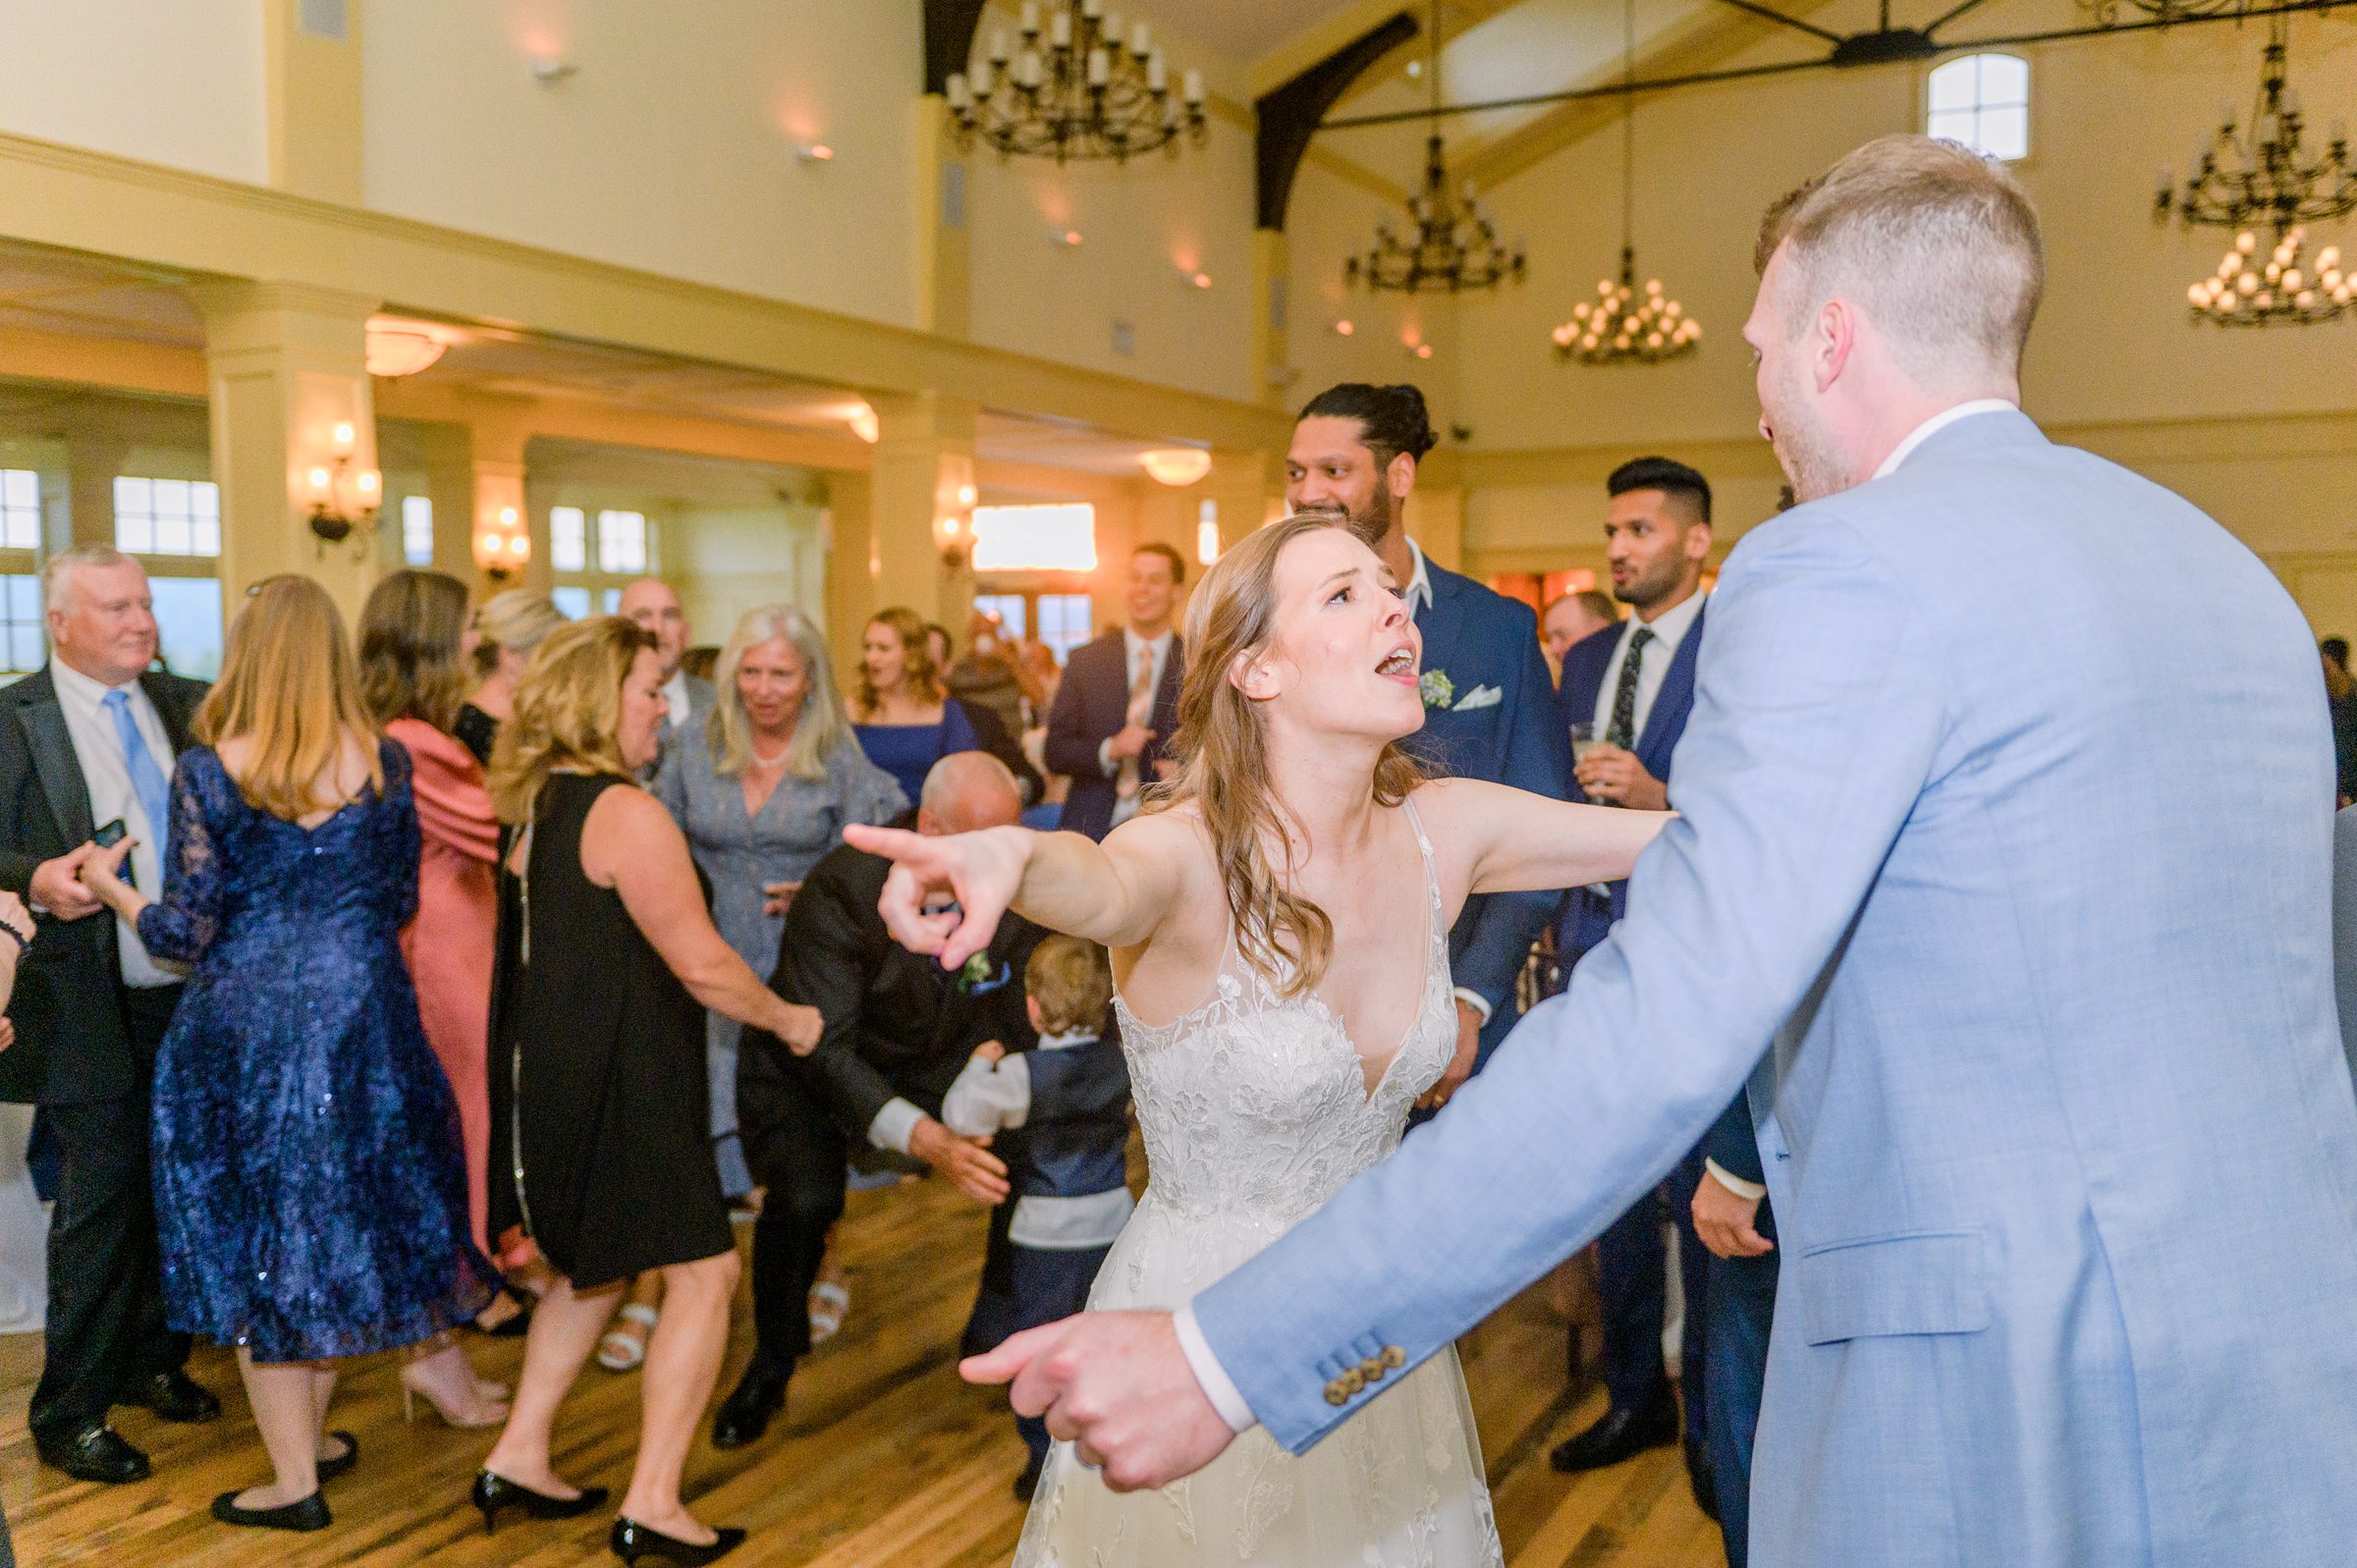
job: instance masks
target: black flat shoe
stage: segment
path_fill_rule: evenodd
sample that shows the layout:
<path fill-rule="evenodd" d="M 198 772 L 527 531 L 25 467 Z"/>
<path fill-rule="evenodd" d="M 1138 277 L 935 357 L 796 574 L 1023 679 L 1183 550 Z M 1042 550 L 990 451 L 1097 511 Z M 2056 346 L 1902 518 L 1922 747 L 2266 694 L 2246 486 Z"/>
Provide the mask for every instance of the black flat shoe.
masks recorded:
<path fill-rule="evenodd" d="M 137 1377 L 118 1393 L 115 1403 L 147 1409 L 166 1421 L 190 1424 L 207 1423 L 221 1416 L 222 1407 L 218 1398 L 181 1371 L 174 1370 Z"/>
<path fill-rule="evenodd" d="M 584 1487 L 576 1498 L 562 1498 L 542 1493 L 485 1470 L 479 1472 L 471 1491 L 471 1502 L 483 1517 L 487 1536 L 494 1531 L 498 1513 L 510 1505 L 521 1506 L 529 1517 L 538 1520 L 558 1520 L 577 1517 L 603 1506 L 609 1495 L 608 1487 Z"/>
<path fill-rule="evenodd" d="M 225 1492 L 214 1499 L 210 1511 L 216 1520 L 234 1526 L 302 1532 L 313 1532 L 325 1529 L 333 1522 L 322 1493 L 315 1491 L 295 1502 L 270 1508 L 252 1509 L 239 1507 L 235 1501 L 238 1491 Z"/>
<path fill-rule="evenodd" d="M 350 1432 L 338 1430 L 326 1433 L 328 1437 L 341 1439 L 345 1445 L 343 1452 L 330 1458 L 317 1460 L 314 1465 L 316 1478 L 321 1484 L 351 1472 L 356 1463 L 357 1451 L 356 1437 Z"/>
<path fill-rule="evenodd" d="M 1651 1448 L 1667 1446 L 1679 1440 L 1680 1419 L 1675 1403 L 1666 1400 L 1642 1411 L 1614 1407 L 1589 1428 L 1553 1449 L 1550 1464 L 1557 1472 L 1573 1473 L 1613 1466 Z"/>
<path fill-rule="evenodd" d="M 627 1564 L 634 1564 L 642 1555 L 686 1565 L 709 1564 L 731 1551 L 746 1540 L 746 1531 L 738 1527 L 716 1528 L 716 1541 L 704 1546 L 682 1541 L 623 1517 L 617 1519 L 609 1536 L 609 1548 Z"/>
<path fill-rule="evenodd" d="M 144 1480 L 152 1473 L 147 1455 L 105 1426 L 98 1426 L 68 1441 L 55 1441 L 36 1437 L 36 1451 L 40 1461 L 81 1481 L 117 1485 Z"/>
<path fill-rule="evenodd" d="M 712 1432 L 713 1446 L 725 1450 L 740 1447 L 759 1440 L 785 1406 L 789 1378 L 756 1359 L 715 1414 Z"/>

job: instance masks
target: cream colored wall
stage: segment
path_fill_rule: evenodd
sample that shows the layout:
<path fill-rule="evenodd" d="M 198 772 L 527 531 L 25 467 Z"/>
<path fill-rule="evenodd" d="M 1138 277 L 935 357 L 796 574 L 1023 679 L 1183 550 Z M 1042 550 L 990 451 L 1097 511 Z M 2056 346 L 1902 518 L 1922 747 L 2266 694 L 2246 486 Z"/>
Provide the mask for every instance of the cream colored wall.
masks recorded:
<path fill-rule="evenodd" d="M 0 59 L 7 60 L 8 85 L 0 94 L 0 130 L 257 184 L 268 179 L 263 19 L 258 0 L 183 0 L 62 4 L 57 0 L 0 0 Z"/>
<path fill-rule="evenodd" d="M 2253 29 L 2201 27 L 2033 47 L 2033 156 L 2018 169 L 2045 222 L 2050 285 L 2025 368 L 2025 405 L 2053 433 L 2113 456 L 2199 502 L 2275 564 L 2321 621 L 2357 625 L 2357 444 L 2350 424 L 2312 417 L 2357 411 L 2357 342 L 2347 324 L 2255 332 L 2201 327 L 2185 318 L 2184 288 L 2214 268 L 2230 236 L 2154 226 L 2149 214 L 2155 166 L 2185 158 L 2226 100 L 2246 104 L 2257 80 L 2261 36 Z M 1559 363 L 1546 333 L 1617 258 L 1619 143 L 1617 129 L 1573 144 L 1487 193 L 1504 233 L 1528 235 L 1530 282 L 1459 304 L 1447 403 L 1474 432 L 1458 472 L 1468 486 L 1466 549 L 1477 570 L 1594 564 L 1603 476 L 1617 460 L 1651 449 L 1693 460 L 1719 482 L 1723 545 L 1773 510 L 1779 479 L 1755 431 L 1757 407 L 1739 329 L 1753 294 L 1750 254 L 1758 214 L 1771 198 L 1874 135 L 1919 127 L 1922 68 L 1883 68 L 1678 90 L 1638 110 L 1638 260 L 1691 309 L 1709 333 L 1696 357 L 1665 366 L 1605 369 Z M 2293 25 L 2293 80 L 2309 104 L 2346 103 L 2357 90 L 2357 26 L 2303 18 Z M 2022 0 L 2004 12 L 2005 29 L 2074 25 L 2084 14 L 2061 0 Z M 2357 246 L 2357 226 L 2341 223 L 2310 241 Z"/>
<path fill-rule="evenodd" d="M 830 0 L 682 0 L 657 6 L 564 0 L 382 0 L 368 9 L 363 62 L 366 204 L 389 212 L 894 323 L 912 321 L 912 105 L 920 87 L 918 7 Z M 530 73 L 538 55 L 576 65 L 578 74 L 544 86 Z M 795 157 L 796 137 L 822 140 L 837 149 L 832 164 L 805 164 Z"/>
<path fill-rule="evenodd" d="M 1296 408 L 1325 388 L 1340 382 L 1415 383 L 1424 389 L 1437 424 L 1445 426 L 1453 415 L 1462 343 L 1456 324 L 1467 307 L 1442 295 L 1407 296 L 1344 284 L 1345 259 L 1371 248 L 1379 221 L 1398 233 L 1409 223 L 1404 204 L 1311 160 L 1297 173 L 1288 212 L 1286 336 L 1288 363 L 1297 371 L 1280 400 L 1288 410 Z M 1435 351 L 1430 360 L 1416 357 L 1409 344 L 1431 343 Z M 1334 328 L 1344 319 L 1353 325 L 1350 337 L 1340 336 Z M 1403 180 L 1417 171 L 1399 170 Z"/>

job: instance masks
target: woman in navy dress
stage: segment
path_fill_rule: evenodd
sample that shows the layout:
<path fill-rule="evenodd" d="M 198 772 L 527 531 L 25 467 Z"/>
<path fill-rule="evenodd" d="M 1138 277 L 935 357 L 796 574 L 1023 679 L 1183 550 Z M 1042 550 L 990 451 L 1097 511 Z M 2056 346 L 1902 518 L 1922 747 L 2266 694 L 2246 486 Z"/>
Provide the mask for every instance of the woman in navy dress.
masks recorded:
<path fill-rule="evenodd" d="M 222 676 L 193 721 L 199 746 L 182 757 L 171 786 L 164 896 L 158 903 L 119 879 L 127 841 L 84 862 L 82 879 L 158 955 L 192 969 L 155 1065 L 152 1174 L 171 1325 L 233 1345 L 276 1481 L 217 1498 L 212 1512 L 226 1523 L 313 1531 L 330 1523 L 319 1482 L 350 1468 L 357 1454 L 349 1434 L 320 1432 L 336 1374 L 316 1363 L 419 1343 L 468 1321 L 488 1302 L 499 1276 L 473 1243 L 456 1103 L 426 1040 L 397 936 L 415 908 L 419 840 L 405 751 L 379 737 L 365 715 L 342 620 L 325 591 L 307 578 L 282 574 L 254 588 L 229 635 Z"/>
<path fill-rule="evenodd" d="M 948 697 L 941 674 L 929 654 L 924 622 L 910 609 L 896 607 L 881 611 L 864 629 L 859 680 L 850 703 L 854 734 L 869 760 L 896 778 L 907 801 L 917 801 L 932 765 L 950 753 L 981 749 L 976 732 L 962 706 Z"/>

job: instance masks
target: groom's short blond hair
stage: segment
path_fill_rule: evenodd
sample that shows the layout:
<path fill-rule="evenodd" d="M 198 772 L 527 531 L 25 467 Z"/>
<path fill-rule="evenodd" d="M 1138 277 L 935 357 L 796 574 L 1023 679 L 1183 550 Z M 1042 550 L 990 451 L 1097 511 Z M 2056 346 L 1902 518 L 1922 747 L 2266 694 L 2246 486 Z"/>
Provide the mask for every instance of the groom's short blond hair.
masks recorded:
<path fill-rule="evenodd" d="M 1759 236 L 1754 264 L 1763 275 L 1780 246 L 1787 252 L 1781 289 L 1784 319 L 1796 331 L 1825 300 L 1837 295 L 1855 301 L 1889 338 L 1906 369 L 1931 387 L 1986 367 L 2015 374 L 2044 289 L 2043 249 L 2038 216 L 2025 191 L 2004 167 L 1955 143 L 1913 135 L 1891 135 L 1868 142 L 1768 208 Z"/>

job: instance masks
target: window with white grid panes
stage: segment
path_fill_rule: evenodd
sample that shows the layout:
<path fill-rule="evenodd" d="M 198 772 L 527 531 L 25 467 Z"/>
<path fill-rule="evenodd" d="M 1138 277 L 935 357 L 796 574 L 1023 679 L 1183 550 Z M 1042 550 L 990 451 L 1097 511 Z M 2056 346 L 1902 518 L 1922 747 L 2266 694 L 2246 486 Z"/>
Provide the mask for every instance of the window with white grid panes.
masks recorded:
<path fill-rule="evenodd" d="M 38 475 L 32 470 L 0 468 L 0 548 L 15 550 L 34 550 L 39 547 L 41 527 Z"/>
<path fill-rule="evenodd" d="M 557 610 L 569 620 L 577 621 L 587 619 L 591 613 L 591 597 L 588 588 L 576 585 L 558 585 L 550 590 L 551 601 Z"/>
<path fill-rule="evenodd" d="M 6 641 L 0 648 L 0 662 L 4 662 L 4 674 L 15 676 L 40 670 L 46 659 L 45 628 L 38 575 L 13 573 L 0 576 L 0 634 Z"/>
<path fill-rule="evenodd" d="M 1931 136 L 1956 141 L 1986 156 L 2008 162 L 2025 159 L 2029 152 L 2029 63 L 2024 57 L 1988 51 L 1946 61 L 1931 71 L 1927 77 L 1925 131 Z"/>
<path fill-rule="evenodd" d="M 580 572 L 587 569 L 587 519 L 582 509 L 572 507 L 555 507 L 549 513 L 550 558 L 551 570 L 558 572 Z"/>
<path fill-rule="evenodd" d="M 114 479 L 115 547 L 130 555 L 210 559 L 220 555 L 220 517 L 218 488 L 210 481 L 119 476 Z"/>
<path fill-rule="evenodd" d="M 604 510 L 597 514 L 597 554 L 600 571 L 608 573 L 636 575 L 648 569 L 647 523 L 643 514 L 633 511 Z"/>
<path fill-rule="evenodd" d="M 419 496 L 404 496 L 400 508 L 403 559 L 409 567 L 430 567 L 434 553 L 433 511 L 431 498 Z"/>

